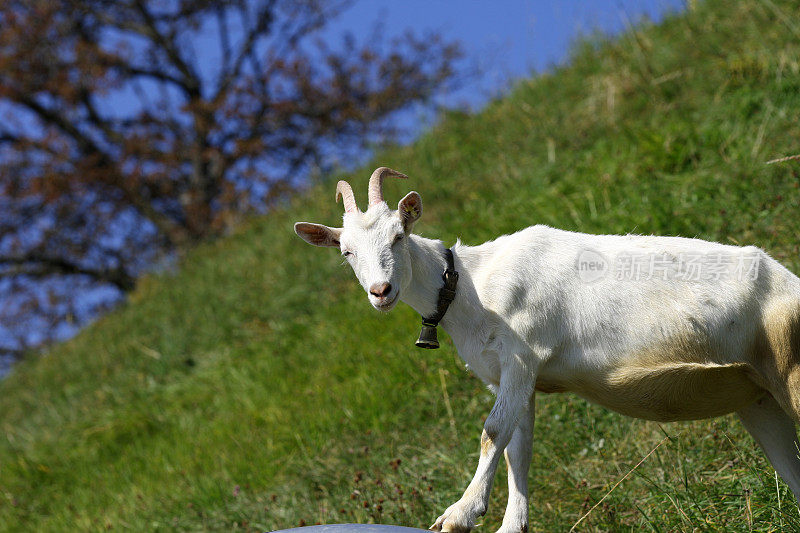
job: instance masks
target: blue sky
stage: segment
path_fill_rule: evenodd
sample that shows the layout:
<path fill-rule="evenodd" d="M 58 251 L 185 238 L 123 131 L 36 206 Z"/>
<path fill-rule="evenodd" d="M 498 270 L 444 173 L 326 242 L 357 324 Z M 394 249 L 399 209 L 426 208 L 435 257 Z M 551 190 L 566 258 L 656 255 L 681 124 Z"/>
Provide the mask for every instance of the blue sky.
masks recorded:
<path fill-rule="evenodd" d="M 508 87 L 512 81 L 544 70 L 567 59 L 571 44 L 577 37 L 598 30 L 609 35 L 618 33 L 645 17 L 658 21 L 664 14 L 684 10 L 684 0 L 503 0 L 494 2 L 429 0 L 407 0 L 403 1 L 373 0 L 359 2 L 343 13 L 339 19 L 325 30 L 325 38 L 335 38 L 344 31 L 351 31 L 357 36 L 369 36 L 376 22 L 382 25 L 386 35 L 392 37 L 400 35 L 408 28 L 421 32 L 432 30 L 439 32 L 449 40 L 460 40 L 468 62 L 475 62 L 483 75 L 457 94 L 456 101 L 476 108 Z"/>

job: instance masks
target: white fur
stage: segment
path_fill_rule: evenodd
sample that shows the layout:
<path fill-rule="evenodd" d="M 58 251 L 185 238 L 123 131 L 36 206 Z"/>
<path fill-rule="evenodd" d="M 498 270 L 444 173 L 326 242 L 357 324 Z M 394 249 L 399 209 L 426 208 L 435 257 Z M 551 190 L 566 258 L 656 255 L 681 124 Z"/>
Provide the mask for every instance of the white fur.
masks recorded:
<path fill-rule="evenodd" d="M 501 532 L 528 530 L 527 472 L 531 453 L 534 388 L 546 392 L 570 391 L 625 414 L 660 421 L 703 418 L 736 411 L 799 498 L 800 464 L 792 447 L 796 442 L 792 420 L 798 420 L 781 380 L 784 374 L 770 369 L 777 364 L 796 366 L 800 353 L 776 363 L 760 348 L 759 339 L 783 326 L 772 316 L 786 317 L 800 309 L 800 280 L 761 250 L 677 237 L 592 235 L 564 231 L 544 226 L 534 226 L 474 247 L 457 243 L 453 248 L 459 279 L 456 297 L 441 322 L 469 369 L 490 386 L 498 398 L 485 423 L 478 469 L 464 496 L 438 518 L 431 528 L 440 531 L 468 531 L 485 511 L 495 471 L 504 450 L 510 471 L 510 496 Z M 346 213 L 340 237 L 340 250 L 354 253 L 347 257 L 373 306 L 386 311 L 402 300 L 424 316 L 433 313 L 445 263 L 442 242 L 413 235 L 399 215 L 384 203 L 373 206 L 365 213 Z M 697 279 L 686 276 L 684 259 L 700 256 L 708 263 L 733 265 L 744 258 L 758 262 L 757 276 L 727 274 Z M 610 270 L 629 256 L 654 259 L 662 267 L 628 279 Z M 580 258 L 587 256 L 606 260 L 610 271 L 596 279 L 581 270 Z M 393 289 L 385 299 L 369 295 L 371 285 L 388 282 Z M 759 422 L 762 412 L 781 422 L 780 431 Z"/>

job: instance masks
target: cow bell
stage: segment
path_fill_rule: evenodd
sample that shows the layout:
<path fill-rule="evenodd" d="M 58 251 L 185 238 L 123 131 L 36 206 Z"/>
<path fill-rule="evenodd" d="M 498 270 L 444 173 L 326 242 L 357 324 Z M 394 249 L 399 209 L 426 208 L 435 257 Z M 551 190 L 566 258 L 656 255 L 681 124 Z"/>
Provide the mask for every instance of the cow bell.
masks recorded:
<path fill-rule="evenodd" d="M 423 323 L 419 337 L 415 344 L 418 348 L 433 349 L 439 349 L 439 344 L 437 334 L 437 329 L 436 325 L 427 324 Z"/>

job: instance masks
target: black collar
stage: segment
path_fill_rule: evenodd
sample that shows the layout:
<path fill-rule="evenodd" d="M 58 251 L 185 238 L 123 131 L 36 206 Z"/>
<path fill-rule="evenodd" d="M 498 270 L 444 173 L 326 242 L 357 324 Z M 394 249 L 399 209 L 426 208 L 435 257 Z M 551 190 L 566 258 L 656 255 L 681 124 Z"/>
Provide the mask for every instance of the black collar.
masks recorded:
<path fill-rule="evenodd" d="M 447 265 L 442 275 L 444 285 L 439 291 L 436 311 L 432 316 L 422 318 L 422 329 L 419 337 L 415 344 L 418 348 L 435 349 L 439 348 L 439 344 L 437 336 L 437 326 L 444 316 L 455 297 L 457 284 L 459 275 L 454 266 L 454 258 L 452 250 L 448 248 L 444 252 Z"/>

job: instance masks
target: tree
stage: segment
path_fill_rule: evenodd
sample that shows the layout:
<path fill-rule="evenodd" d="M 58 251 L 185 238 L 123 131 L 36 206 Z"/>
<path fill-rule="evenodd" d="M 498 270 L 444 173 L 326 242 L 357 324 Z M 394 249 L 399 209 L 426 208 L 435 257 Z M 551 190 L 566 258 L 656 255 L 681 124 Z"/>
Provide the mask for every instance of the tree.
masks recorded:
<path fill-rule="evenodd" d="M 264 207 L 296 187 L 310 170 L 329 168 L 336 158 L 365 146 L 367 142 L 392 129 L 393 112 L 425 100 L 452 80 L 457 48 L 434 35 L 405 35 L 401 42 L 386 43 L 376 30 L 363 46 L 350 36 L 336 49 L 312 41 L 347 5 L 343 2 L 263 0 L 0 0 L 0 277 L 0 292 L 24 299 L 0 309 L 0 322 L 29 317 L 31 313 L 53 317 L 56 323 L 70 312 L 62 305 L 75 282 L 91 289 L 99 283 L 123 292 L 132 288 L 138 275 L 164 252 L 222 233 L 244 213 Z"/>

